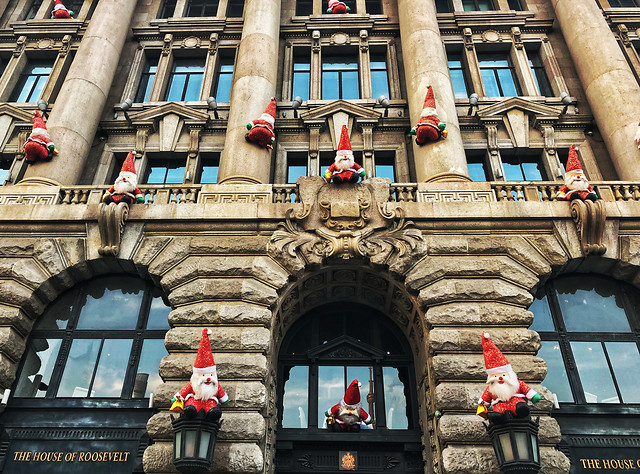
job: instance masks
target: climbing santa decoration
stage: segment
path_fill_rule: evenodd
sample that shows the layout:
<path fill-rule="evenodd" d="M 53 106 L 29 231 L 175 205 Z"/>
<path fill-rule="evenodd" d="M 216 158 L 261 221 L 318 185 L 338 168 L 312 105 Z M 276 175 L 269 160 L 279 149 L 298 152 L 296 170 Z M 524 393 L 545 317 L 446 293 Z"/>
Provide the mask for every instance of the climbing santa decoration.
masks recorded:
<path fill-rule="evenodd" d="M 327 428 L 336 431 L 347 431 L 356 432 L 361 430 L 361 423 L 368 425 L 372 423 L 372 418 L 362 407 L 360 401 L 361 400 L 359 388 L 360 384 L 356 378 L 351 382 L 346 391 L 342 400 L 324 413 L 327 418 Z"/>
<path fill-rule="evenodd" d="M 51 14 L 51 19 L 71 19 L 74 15 L 74 11 L 68 10 L 60 0 L 56 0 L 54 8 Z"/>
<path fill-rule="evenodd" d="M 132 204 L 135 202 L 140 203 L 144 203 L 144 197 L 141 191 L 137 186 L 137 178 L 134 160 L 134 152 L 130 151 L 123 164 L 120 172 L 115 181 L 115 184 L 108 189 L 103 196 L 102 201 L 107 204 L 125 202 L 123 203 Z"/>
<path fill-rule="evenodd" d="M 249 131 L 245 136 L 246 140 L 257 144 L 262 147 L 272 149 L 275 142 L 274 124 L 276 113 L 276 99 L 271 97 L 271 100 L 264 112 L 260 117 L 247 124 L 247 128 Z"/>
<path fill-rule="evenodd" d="M 40 161 L 49 161 L 53 158 L 54 154 L 58 154 L 54 144 L 50 137 L 45 123 L 39 111 L 36 110 L 34 117 L 32 131 L 25 143 L 24 148 L 24 152 L 26 161 L 31 164 Z"/>
<path fill-rule="evenodd" d="M 346 125 L 342 125 L 340 140 L 334 162 L 325 172 L 323 176 L 327 182 L 342 183 L 350 182 L 353 183 L 357 182 L 360 178 L 364 179 L 366 175 L 365 171 L 359 164 L 355 163 L 347 128 Z"/>
<path fill-rule="evenodd" d="M 415 135 L 417 144 L 422 145 L 428 142 L 433 142 L 447 137 L 446 124 L 440 121 L 437 113 L 435 97 L 430 85 L 428 88 L 420 118 L 417 124 L 411 129 L 410 134 Z"/>
<path fill-rule="evenodd" d="M 175 396 L 172 400 L 171 411 L 181 413 L 190 418 L 194 418 L 202 410 L 208 420 L 216 422 L 220 419 L 222 412 L 220 406 L 228 402 L 229 397 L 220 386 L 218 382 L 216 366 L 214 362 L 209 339 L 211 331 L 205 328 L 202 332 L 199 348 L 193 368 L 193 373 L 190 380 Z"/>
<path fill-rule="evenodd" d="M 556 199 L 569 201 L 575 199 L 597 201 L 599 198 L 590 184 L 589 184 L 583 171 L 574 145 L 571 145 L 564 178 L 565 184 L 560 187 L 556 196 Z"/>
<path fill-rule="evenodd" d="M 327 13 L 334 14 L 345 14 L 351 11 L 350 7 L 347 6 L 344 2 L 337 0 L 328 0 L 328 6 Z"/>
<path fill-rule="evenodd" d="M 539 394 L 523 382 L 519 380 L 508 361 L 490 338 L 489 333 L 483 332 L 481 338 L 484 356 L 486 371 L 488 375 L 487 381 L 488 385 L 478 402 L 477 414 L 493 423 L 505 423 L 510 417 L 525 418 L 529 416 L 530 411 L 527 400 L 537 403 L 541 398 Z M 486 410 L 490 407 L 491 411 Z"/>

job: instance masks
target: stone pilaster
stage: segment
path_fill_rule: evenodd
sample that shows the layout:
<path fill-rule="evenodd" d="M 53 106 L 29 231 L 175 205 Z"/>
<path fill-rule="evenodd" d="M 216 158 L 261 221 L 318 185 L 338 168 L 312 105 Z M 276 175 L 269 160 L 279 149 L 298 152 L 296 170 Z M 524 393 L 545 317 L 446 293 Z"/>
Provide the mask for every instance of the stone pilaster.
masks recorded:
<path fill-rule="evenodd" d="M 25 182 L 42 182 L 43 178 L 62 184 L 76 184 L 81 174 L 98 126 L 120 58 L 124 43 L 129 30 L 129 25 L 137 2 L 133 0 L 112 0 L 108 2 L 99 2 L 93 16 L 99 21 L 90 21 L 85 34 L 65 79 L 47 123 L 48 130 L 60 153 L 53 161 L 30 166 L 25 174 Z"/>
<path fill-rule="evenodd" d="M 561 29 L 590 106 L 619 177 L 620 180 L 635 181 L 640 180 L 640 169 L 637 165 L 640 153 L 634 140 L 639 118 L 637 106 L 640 101 L 640 88 L 596 1 L 592 0 L 585 2 L 574 0 L 554 0 L 552 3 Z"/>
<path fill-rule="evenodd" d="M 277 74 L 280 10 L 281 0 L 247 0 L 245 4 L 244 27 L 237 56 L 230 101 L 230 111 L 224 150 L 221 157 L 218 183 L 266 183 L 270 182 L 271 162 L 271 151 L 245 141 L 246 124 L 260 116 L 268 104 L 271 97 L 275 96 Z"/>
<path fill-rule="evenodd" d="M 415 124 L 420 117 L 428 85 L 433 87 L 440 119 L 447 124 L 448 136 L 445 140 L 419 146 L 413 143 L 413 147 L 416 171 L 418 181 L 469 180 L 463 144 L 456 112 L 454 97 L 449 74 L 447 60 L 440 35 L 436 15 L 435 3 L 431 0 L 420 2 L 414 2 L 407 0 L 398 0 L 398 9 L 403 57 L 412 59 L 404 62 L 404 66 L 411 123 Z"/>

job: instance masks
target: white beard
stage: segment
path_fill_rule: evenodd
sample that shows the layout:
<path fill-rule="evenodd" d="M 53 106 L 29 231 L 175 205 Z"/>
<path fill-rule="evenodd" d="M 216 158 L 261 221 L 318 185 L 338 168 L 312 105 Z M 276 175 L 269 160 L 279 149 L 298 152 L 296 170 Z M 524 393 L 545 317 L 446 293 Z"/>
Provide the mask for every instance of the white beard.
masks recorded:
<path fill-rule="evenodd" d="M 119 176 L 114 183 L 114 187 L 115 193 L 119 194 L 132 193 L 135 191 L 137 184 L 135 181 L 123 181 L 123 177 Z"/>
<path fill-rule="evenodd" d="M 512 398 L 516 395 L 518 391 L 519 385 L 515 377 L 510 376 L 504 379 L 504 383 L 502 384 L 499 383 L 497 377 L 493 379 L 489 382 L 489 390 L 492 395 L 498 399 L 506 402 Z M 515 378 L 515 381 L 510 379 Z"/>
<path fill-rule="evenodd" d="M 582 178 L 583 179 L 579 179 L 576 177 L 572 177 L 567 184 L 567 186 L 570 190 L 575 191 L 588 191 L 588 187 L 589 185 L 587 181 Z"/>
<path fill-rule="evenodd" d="M 355 405 L 344 405 L 340 406 L 338 413 L 336 417 L 338 419 L 345 424 L 350 425 L 358 424 L 360 421 L 359 410 L 361 406 L 359 403 Z"/>
<path fill-rule="evenodd" d="M 193 373 L 191 377 L 191 382 L 194 393 L 194 397 L 198 400 L 205 401 L 211 399 L 215 396 L 218 391 L 218 383 L 215 379 L 208 385 L 204 383 L 205 379 L 202 375 Z"/>
<path fill-rule="evenodd" d="M 345 156 L 341 156 L 336 158 L 335 163 L 338 170 L 343 171 L 347 170 L 353 167 L 354 166 L 354 162 L 353 158 Z"/>

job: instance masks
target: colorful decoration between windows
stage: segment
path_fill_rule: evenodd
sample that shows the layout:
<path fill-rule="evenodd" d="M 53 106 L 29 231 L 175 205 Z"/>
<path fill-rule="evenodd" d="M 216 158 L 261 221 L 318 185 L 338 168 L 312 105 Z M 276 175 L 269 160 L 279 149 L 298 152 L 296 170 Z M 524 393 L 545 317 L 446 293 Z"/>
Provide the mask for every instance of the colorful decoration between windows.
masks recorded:
<path fill-rule="evenodd" d="M 328 6 L 327 13 L 332 14 L 345 14 L 350 12 L 352 10 L 344 2 L 337 0 L 328 0 Z"/>
<path fill-rule="evenodd" d="M 417 144 L 422 145 L 428 142 L 434 142 L 440 139 L 445 139 L 447 136 L 446 124 L 440 121 L 438 117 L 435 98 L 431 85 L 428 88 L 420 118 L 417 124 L 411 129 L 410 134 L 415 135 Z"/>
<path fill-rule="evenodd" d="M 327 182 L 342 183 L 350 182 L 355 184 L 360 178 L 364 179 L 366 176 L 366 172 L 359 164 L 355 163 L 350 141 L 346 125 L 343 125 L 334 163 L 326 170 L 323 176 Z"/>
<path fill-rule="evenodd" d="M 260 117 L 247 124 L 247 128 L 250 132 L 245 135 L 245 139 L 249 142 L 255 143 L 264 148 L 272 149 L 275 142 L 274 126 L 276 111 L 276 99 L 271 97 L 271 100 L 264 112 Z"/>
<path fill-rule="evenodd" d="M 141 191 L 137 186 L 137 178 L 134 160 L 134 152 L 130 151 L 123 164 L 120 172 L 113 186 L 108 189 L 103 196 L 102 201 L 107 204 L 124 202 L 131 205 L 135 202 L 140 203 L 144 203 L 144 197 Z"/>
<path fill-rule="evenodd" d="M 362 408 L 360 400 L 361 400 L 359 388 L 361 385 L 356 378 L 349 385 L 342 400 L 324 413 L 327 418 L 327 429 L 335 431 L 344 431 L 359 432 L 363 423 L 367 428 L 372 422 L 372 417 Z"/>
<path fill-rule="evenodd" d="M 483 332 L 481 338 L 484 356 L 486 371 L 488 375 L 487 382 L 488 386 L 479 400 L 476 414 L 493 423 L 505 423 L 510 417 L 525 418 L 529 416 L 530 411 L 527 400 L 537 403 L 542 398 L 539 394 L 519 379 L 506 358 L 491 340 L 488 332 Z M 486 410 L 490 407 L 491 411 Z"/>
<path fill-rule="evenodd" d="M 56 0 L 54 8 L 51 14 L 51 19 L 71 19 L 74 15 L 74 11 L 68 10 L 60 0 Z"/>
<path fill-rule="evenodd" d="M 212 354 L 209 338 L 211 331 L 205 328 L 202 333 L 198 351 L 193 368 L 193 373 L 189 382 L 174 396 L 170 410 L 176 412 L 181 413 L 190 418 L 194 418 L 202 410 L 208 420 L 215 422 L 220 419 L 222 412 L 220 406 L 228 403 L 229 397 L 220 386 L 218 382 L 216 366 Z"/>
<path fill-rule="evenodd" d="M 593 188 L 588 182 L 583 171 L 574 145 L 571 145 L 565 174 L 564 185 L 560 187 L 556 199 L 569 201 L 574 199 L 595 201 L 599 199 Z"/>
<path fill-rule="evenodd" d="M 54 154 L 58 154 L 58 150 L 55 149 L 55 145 L 51 139 L 44 121 L 39 111 L 35 110 L 32 131 L 24 145 L 24 153 L 27 163 L 32 164 L 39 161 L 48 162 L 53 158 Z"/>

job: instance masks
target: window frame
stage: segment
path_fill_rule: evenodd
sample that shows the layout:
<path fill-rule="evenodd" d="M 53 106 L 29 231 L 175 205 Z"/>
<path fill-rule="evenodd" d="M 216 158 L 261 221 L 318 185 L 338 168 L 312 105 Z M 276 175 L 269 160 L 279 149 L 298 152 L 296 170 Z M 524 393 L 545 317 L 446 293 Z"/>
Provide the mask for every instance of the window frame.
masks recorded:
<path fill-rule="evenodd" d="M 171 69 L 167 74 L 167 78 L 165 91 L 163 95 L 163 102 L 190 102 L 199 101 L 203 90 L 206 72 L 206 58 L 202 57 L 174 57 L 171 65 Z M 178 100 L 170 100 L 169 98 L 173 81 L 176 76 L 186 76 L 183 87 L 181 98 Z M 196 75 L 200 75 L 200 85 L 197 96 L 192 99 L 186 99 L 187 94 L 191 77 Z M 192 72 L 188 71 L 176 71 L 177 68 L 180 67 L 181 63 L 189 63 L 189 62 L 201 64 L 201 70 Z"/>
<path fill-rule="evenodd" d="M 12 89 L 8 102 L 19 103 L 36 103 L 45 94 L 47 86 L 51 78 L 55 64 L 56 59 L 40 58 L 28 58 L 18 77 L 15 84 Z M 46 74 L 33 74 L 24 72 L 31 67 L 33 69 L 37 68 L 39 64 L 43 65 L 46 63 L 51 64 L 49 72 Z M 18 102 L 18 100 L 23 93 L 28 81 L 29 77 L 36 77 L 38 78 L 31 87 L 31 90 L 28 94 L 26 102 Z M 41 83 L 40 79 L 44 78 L 38 97 L 34 99 L 33 95 L 36 91 L 36 87 Z"/>
<path fill-rule="evenodd" d="M 494 52 L 477 52 L 478 67 L 480 75 L 480 80 L 482 81 L 485 97 L 493 97 L 506 98 L 522 96 L 522 86 L 518 77 L 515 65 L 511 56 L 508 51 L 496 51 Z M 505 95 L 498 71 L 503 71 L 508 70 L 513 81 L 513 85 L 515 89 L 515 95 Z M 497 86 L 500 95 L 496 96 L 492 95 L 488 95 L 487 88 L 483 77 L 482 76 L 483 71 L 493 71 L 493 78 Z M 483 66 L 482 63 L 492 61 L 502 61 L 506 59 L 507 66 Z"/>
<path fill-rule="evenodd" d="M 362 91 L 360 86 L 361 68 L 359 58 L 357 52 L 353 52 L 352 54 L 327 54 L 328 50 L 334 48 L 328 48 L 322 52 L 320 68 L 320 76 L 321 86 L 320 88 L 321 100 L 329 101 L 338 100 L 358 100 L 362 99 Z M 324 77 L 325 73 L 338 73 L 338 98 L 325 98 L 324 95 Z M 343 88 L 345 79 L 343 79 L 343 73 L 355 72 L 356 72 L 356 77 L 355 84 L 357 88 L 357 93 L 358 97 L 354 98 L 343 98 Z M 356 64 L 354 69 L 343 68 L 339 69 L 325 69 L 325 64 L 345 64 L 343 65 Z M 340 62 L 330 63 L 327 58 L 333 59 L 338 58 L 345 58 L 345 62 Z"/>
<path fill-rule="evenodd" d="M 209 14 L 205 15 L 207 8 L 211 6 L 207 0 L 187 0 L 187 1 L 185 6 L 186 10 L 183 17 L 195 18 L 202 17 L 216 17 L 218 11 L 219 5 L 219 1 L 216 1 L 213 14 Z M 200 9 L 199 13 L 192 12 L 192 8 L 198 8 Z M 200 5 L 194 5 L 194 2 L 198 2 Z"/>

